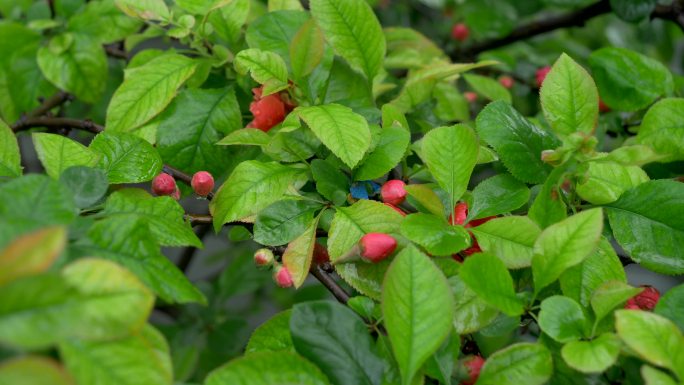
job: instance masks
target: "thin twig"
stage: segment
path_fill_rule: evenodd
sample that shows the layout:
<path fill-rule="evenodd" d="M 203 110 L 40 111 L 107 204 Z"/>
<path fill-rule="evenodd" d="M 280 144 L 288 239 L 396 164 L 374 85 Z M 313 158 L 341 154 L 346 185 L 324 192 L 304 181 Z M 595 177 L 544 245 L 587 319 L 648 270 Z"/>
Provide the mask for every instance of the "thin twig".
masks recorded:
<path fill-rule="evenodd" d="M 349 294 L 327 273 L 321 269 L 318 265 L 313 265 L 310 270 L 311 274 L 325 286 L 335 297 L 341 304 L 346 304 L 350 298 Z"/>
<path fill-rule="evenodd" d="M 60 91 L 46 100 L 45 99 L 39 107 L 25 115 L 28 117 L 37 117 L 42 116 L 48 113 L 52 109 L 59 106 L 72 99 L 72 97 L 68 92 Z"/>
<path fill-rule="evenodd" d="M 114 45 L 104 45 L 104 48 L 107 55 L 108 56 L 119 59 L 122 59 L 127 61 L 129 59 L 128 54 L 127 52 L 121 49 Z"/>
<path fill-rule="evenodd" d="M 62 128 L 67 127 L 86 131 L 97 134 L 103 131 L 104 127 L 86 119 L 84 120 L 79 119 L 58 117 L 41 116 L 39 117 L 21 117 L 12 127 L 13 131 L 17 132 L 37 127 L 56 128 Z"/>

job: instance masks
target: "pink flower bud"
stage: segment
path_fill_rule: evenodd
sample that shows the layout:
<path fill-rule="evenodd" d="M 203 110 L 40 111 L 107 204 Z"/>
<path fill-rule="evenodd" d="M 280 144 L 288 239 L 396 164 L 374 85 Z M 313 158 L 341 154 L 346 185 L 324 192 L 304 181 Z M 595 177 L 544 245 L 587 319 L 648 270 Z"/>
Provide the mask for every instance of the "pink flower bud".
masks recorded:
<path fill-rule="evenodd" d="M 208 172 L 204 171 L 199 171 L 194 174 L 191 181 L 191 185 L 195 193 L 200 196 L 205 197 L 210 194 L 214 187 L 214 179 L 212 175 Z"/>
<path fill-rule="evenodd" d="M 382 233 L 367 233 L 359 240 L 360 254 L 363 259 L 370 262 L 375 263 L 379 262 L 388 257 L 397 248 L 397 242 L 392 236 Z"/>
<path fill-rule="evenodd" d="M 276 284 L 282 288 L 287 288 L 293 286 L 294 283 L 291 274 L 287 268 L 281 265 L 276 265 L 275 270 L 273 277 Z"/>
<path fill-rule="evenodd" d="M 172 195 L 176 190 L 176 184 L 174 178 L 170 175 L 165 173 L 161 173 L 154 178 L 152 182 L 152 189 L 153 193 L 159 196 L 163 196 Z"/>
<path fill-rule="evenodd" d="M 474 92 L 465 92 L 463 95 L 469 103 L 474 103 L 477 99 L 478 97 L 476 93 Z"/>
<path fill-rule="evenodd" d="M 407 193 L 405 189 L 405 183 L 400 180 L 389 180 L 382 186 L 381 191 L 381 197 L 383 202 L 391 204 L 396 206 L 402 203 L 406 198 Z"/>
<path fill-rule="evenodd" d="M 274 255 L 271 249 L 263 248 L 256 251 L 254 255 L 254 262 L 257 267 L 262 268 L 268 268 L 272 266 L 274 262 Z"/>
<path fill-rule="evenodd" d="M 468 377 L 468 378 L 460 382 L 463 385 L 472 385 L 476 383 L 480 373 L 481 369 L 485 362 L 485 361 L 480 355 L 477 355 L 467 358 L 463 361 Z"/>
<path fill-rule="evenodd" d="M 457 23 L 459 24 L 455 24 L 452 28 L 451 35 L 453 39 L 457 40 L 462 42 L 466 40 L 469 36 L 470 31 L 467 25 L 463 23 Z"/>
<path fill-rule="evenodd" d="M 514 80 L 512 77 L 508 76 L 503 76 L 499 78 L 499 81 L 502 86 L 508 89 L 510 89 L 512 88 L 514 84 Z"/>
<path fill-rule="evenodd" d="M 464 224 L 468 214 L 468 208 L 467 203 L 463 202 L 457 204 L 454 208 L 453 214 L 449 216 L 448 221 L 451 224 L 455 224 L 462 225 Z"/>

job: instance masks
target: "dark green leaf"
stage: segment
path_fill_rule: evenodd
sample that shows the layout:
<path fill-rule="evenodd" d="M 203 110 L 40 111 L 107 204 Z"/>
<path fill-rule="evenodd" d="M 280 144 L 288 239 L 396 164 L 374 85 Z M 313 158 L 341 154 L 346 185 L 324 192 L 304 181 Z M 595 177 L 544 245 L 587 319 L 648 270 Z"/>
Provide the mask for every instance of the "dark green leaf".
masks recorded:
<path fill-rule="evenodd" d="M 469 209 L 468 216 L 468 221 L 481 218 L 507 213 L 522 207 L 529 199 L 530 192 L 526 185 L 509 175 L 504 174 L 494 176 L 483 181 L 478 184 L 473 191 L 473 202 Z"/>
<path fill-rule="evenodd" d="M 314 212 L 321 207 L 318 203 L 306 200 L 295 200 L 289 199 L 279 201 L 259 212 L 254 227 L 254 240 L 263 245 L 275 246 L 285 244 L 291 241 L 302 233 L 312 221 Z"/>
<path fill-rule="evenodd" d="M 144 140 L 126 133 L 102 132 L 95 137 L 89 148 L 101 156 L 97 166 L 106 172 L 109 184 L 137 183 L 151 180 L 162 171 L 162 161 L 157 150 Z"/>
<path fill-rule="evenodd" d="M 468 247 L 471 243 L 469 233 L 461 226 L 451 226 L 442 218 L 431 214 L 418 213 L 409 215 L 402 221 L 401 228 L 401 232 L 406 238 L 423 247 L 430 254 L 436 256 L 450 256 Z"/>
<path fill-rule="evenodd" d="M 60 183 L 67 187 L 71 192 L 77 208 L 86 208 L 91 206 L 98 202 L 105 194 L 108 188 L 108 183 L 106 175 L 102 170 L 81 166 L 66 168 L 60 177 Z"/>
<path fill-rule="evenodd" d="M 466 258 L 466 259 L 460 270 L 459 276 L 466 284 L 473 291 L 488 304 L 497 308 L 509 315 L 513 316 L 522 314 L 523 310 L 523 306 L 520 300 L 516 295 L 512 279 L 505 265 L 500 259 L 493 255 L 485 253 L 478 253 Z"/>

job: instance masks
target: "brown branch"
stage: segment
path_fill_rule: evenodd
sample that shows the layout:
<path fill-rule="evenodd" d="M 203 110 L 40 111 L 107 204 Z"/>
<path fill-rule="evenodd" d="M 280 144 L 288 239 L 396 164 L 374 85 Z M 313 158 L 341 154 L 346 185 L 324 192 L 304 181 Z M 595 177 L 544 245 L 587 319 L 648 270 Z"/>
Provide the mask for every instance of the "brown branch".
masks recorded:
<path fill-rule="evenodd" d="M 310 272 L 313 276 L 323 284 L 334 296 L 341 304 L 346 304 L 350 298 L 349 294 L 327 273 L 320 268 L 319 265 L 312 265 Z"/>
<path fill-rule="evenodd" d="M 48 113 L 52 109 L 61 105 L 70 100 L 72 100 L 72 96 L 68 93 L 63 91 L 56 92 L 56 94 L 45 100 L 41 102 L 43 103 L 39 107 L 25 115 L 28 117 L 37 117 L 42 116 Z"/>
<path fill-rule="evenodd" d="M 104 49 L 107 55 L 114 58 L 121 59 L 128 61 L 129 57 L 127 52 L 121 49 L 114 45 L 104 45 Z"/>
<path fill-rule="evenodd" d="M 56 128 L 72 128 L 86 131 L 97 134 L 103 131 L 104 127 L 89 120 L 85 120 L 69 118 L 44 116 L 38 117 L 21 117 L 12 127 L 13 131 L 17 132 L 37 127 Z"/>

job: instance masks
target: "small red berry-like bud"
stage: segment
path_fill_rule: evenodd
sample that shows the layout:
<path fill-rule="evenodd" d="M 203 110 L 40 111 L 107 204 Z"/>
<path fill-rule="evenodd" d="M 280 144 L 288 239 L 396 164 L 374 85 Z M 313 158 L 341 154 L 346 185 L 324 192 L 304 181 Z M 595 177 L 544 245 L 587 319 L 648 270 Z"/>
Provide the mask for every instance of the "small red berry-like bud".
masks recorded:
<path fill-rule="evenodd" d="M 400 215 L 405 216 L 407 215 L 403 210 L 396 206 L 392 204 L 388 203 L 383 203 L 387 206 L 398 212 Z"/>
<path fill-rule="evenodd" d="M 294 283 L 291 274 L 287 268 L 283 266 L 278 264 L 276 265 L 273 277 L 276 284 L 282 288 L 287 288 L 293 286 Z"/>
<path fill-rule="evenodd" d="M 457 23 L 459 24 L 455 24 L 452 28 L 451 35 L 454 39 L 462 42 L 466 40 L 469 36 L 470 31 L 466 24 L 462 23 Z"/>
<path fill-rule="evenodd" d="M 599 111 L 602 113 L 608 112 L 610 111 L 610 107 L 608 107 L 599 97 Z"/>
<path fill-rule="evenodd" d="M 318 243 L 315 243 L 314 248 L 313 255 L 313 259 L 314 263 L 319 264 L 323 264 L 327 262 L 330 262 L 330 259 L 329 254 L 326 248 L 322 245 Z"/>
<path fill-rule="evenodd" d="M 536 78 L 537 88 L 541 88 L 544 81 L 546 77 L 551 70 L 551 66 L 546 66 L 537 70 L 536 74 Z"/>
<path fill-rule="evenodd" d="M 257 267 L 262 268 L 270 268 L 273 264 L 275 259 L 272 250 L 265 248 L 263 248 L 256 251 L 254 255 L 254 262 Z"/>
<path fill-rule="evenodd" d="M 477 99 L 478 97 L 476 93 L 474 92 L 464 92 L 464 96 L 469 103 L 474 103 Z"/>
<path fill-rule="evenodd" d="M 502 86 L 508 89 L 510 89 L 512 88 L 514 84 L 514 80 L 512 77 L 508 76 L 503 76 L 499 78 L 499 81 Z"/>
<path fill-rule="evenodd" d="M 481 369 L 485 362 L 485 361 L 480 355 L 477 355 L 467 358 L 463 361 L 468 377 L 468 378 L 460 383 L 463 385 L 472 385 L 476 383 L 480 373 Z"/>
<path fill-rule="evenodd" d="M 382 233 L 367 233 L 360 239 L 359 244 L 361 253 L 360 254 L 363 259 L 370 262 L 375 263 L 379 262 L 388 257 L 397 247 L 397 242 L 392 236 Z"/>
<path fill-rule="evenodd" d="M 454 208 L 453 214 L 449 216 L 448 220 L 450 224 L 455 224 L 462 225 L 464 224 L 468 214 L 468 208 L 467 203 L 463 202 L 457 204 Z"/>
<path fill-rule="evenodd" d="M 199 171 L 194 174 L 191 181 L 191 185 L 195 193 L 200 196 L 205 197 L 210 194 L 214 187 L 214 179 L 212 175 L 208 172 L 204 171 Z"/>
<path fill-rule="evenodd" d="M 165 173 L 161 173 L 154 178 L 152 182 L 152 190 L 155 195 L 162 196 L 171 195 L 175 192 L 176 188 L 176 183 L 174 179 L 171 175 Z"/>
<path fill-rule="evenodd" d="M 658 290 L 651 286 L 643 285 L 644 290 L 640 293 L 633 297 L 628 300 L 625 307 L 627 309 L 638 309 L 642 310 L 649 311 L 653 310 L 656 306 L 660 298 L 660 294 Z"/>
<path fill-rule="evenodd" d="M 406 198 L 407 193 L 405 189 L 405 183 L 401 180 L 395 180 L 388 180 L 381 188 L 381 197 L 383 202 L 391 204 L 396 206 L 402 203 Z"/>

